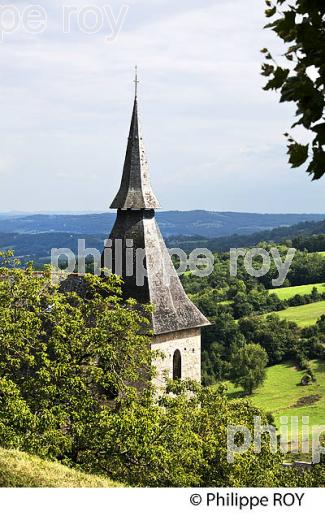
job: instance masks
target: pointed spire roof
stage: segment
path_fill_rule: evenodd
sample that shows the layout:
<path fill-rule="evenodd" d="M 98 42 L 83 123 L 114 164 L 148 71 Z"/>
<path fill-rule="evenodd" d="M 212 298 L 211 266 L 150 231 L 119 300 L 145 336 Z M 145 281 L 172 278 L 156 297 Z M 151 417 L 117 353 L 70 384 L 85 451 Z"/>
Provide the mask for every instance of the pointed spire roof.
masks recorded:
<path fill-rule="evenodd" d="M 113 273 L 121 275 L 124 281 L 122 290 L 125 298 L 134 298 L 140 303 L 148 303 L 152 305 L 152 328 L 155 335 L 160 335 L 183 330 L 200 328 L 209 325 L 208 321 L 187 296 L 179 279 L 155 218 L 155 209 L 160 206 L 151 189 L 148 168 L 141 135 L 139 129 L 137 102 L 137 87 L 138 83 L 136 74 L 135 83 L 135 100 L 122 180 L 120 189 L 110 208 L 124 210 L 131 209 L 136 211 L 118 211 L 116 221 L 109 237 L 112 244 L 105 246 L 110 249 L 108 257 L 112 259 L 111 265 L 105 265 L 105 253 L 103 257 L 103 266 L 110 268 Z M 129 240 L 132 244 L 134 251 L 141 250 L 145 252 L 144 264 L 146 268 L 146 274 L 142 281 L 137 264 L 138 258 L 136 254 L 132 255 L 130 260 L 126 245 Z M 129 261 L 133 261 L 133 266 L 129 265 Z"/>
<path fill-rule="evenodd" d="M 152 305 L 152 329 L 155 336 L 183 330 L 201 328 L 209 325 L 209 321 L 191 301 L 186 294 L 175 269 L 154 215 L 154 211 L 145 212 L 141 211 L 122 211 L 117 213 L 117 219 L 109 237 L 112 242 L 109 247 L 112 254 L 112 272 L 123 276 L 124 283 L 122 287 L 124 298 L 135 298 L 138 302 Z M 137 267 L 137 255 L 133 256 L 132 268 L 128 273 L 129 265 L 127 269 L 126 247 L 119 251 L 118 239 L 124 245 L 128 241 L 132 242 L 135 250 L 144 250 L 145 257 L 146 274 L 142 280 L 138 279 L 139 271 Z"/>
<path fill-rule="evenodd" d="M 146 157 L 143 140 L 139 123 L 138 111 L 137 90 L 138 80 L 136 71 L 135 84 L 135 96 L 131 123 L 126 154 L 122 179 L 119 191 L 111 205 L 111 209 L 156 209 L 160 207 L 159 203 L 151 188 L 148 163 Z"/>

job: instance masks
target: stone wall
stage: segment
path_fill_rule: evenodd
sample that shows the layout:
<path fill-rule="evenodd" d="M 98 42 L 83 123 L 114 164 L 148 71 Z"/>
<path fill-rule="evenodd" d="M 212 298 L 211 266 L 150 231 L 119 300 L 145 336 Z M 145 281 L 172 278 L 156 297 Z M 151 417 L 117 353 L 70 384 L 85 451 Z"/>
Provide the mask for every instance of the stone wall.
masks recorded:
<path fill-rule="evenodd" d="M 173 357 L 176 350 L 180 351 L 182 363 L 182 379 L 191 379 L 201 382 L 201 328 L 185 330 L 155 336 L 152 345 L 152 349 L 163 353 L 163 359 L 158 358 L 155 362 L 157 373 L 153 382 L 160 390 L 165 384 L 164 376 L 166 373 L 168 378 L 173 378 Z"/>

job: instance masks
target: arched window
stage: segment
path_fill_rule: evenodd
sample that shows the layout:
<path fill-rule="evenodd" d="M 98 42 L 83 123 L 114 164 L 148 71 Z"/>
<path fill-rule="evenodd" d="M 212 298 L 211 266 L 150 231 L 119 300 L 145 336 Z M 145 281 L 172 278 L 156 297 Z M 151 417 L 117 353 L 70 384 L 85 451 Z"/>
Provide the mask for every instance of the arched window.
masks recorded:
<path fill-rule="evenodd" d="M 174 352 L 173 361 L 173 380 L 177 380 L 181 379 L 182 375 L 182 365 L 181 354 L 179 350 L 177 350 Z"/>

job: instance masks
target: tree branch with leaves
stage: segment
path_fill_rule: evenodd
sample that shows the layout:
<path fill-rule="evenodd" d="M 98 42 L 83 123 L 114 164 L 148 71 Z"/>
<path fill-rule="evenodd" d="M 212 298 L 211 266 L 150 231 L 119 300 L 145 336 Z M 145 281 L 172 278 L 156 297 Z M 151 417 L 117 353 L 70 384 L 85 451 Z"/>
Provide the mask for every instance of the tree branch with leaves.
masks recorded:
<path fill-rule="evenodd" d="M 288 0 L 266 0 L 266 17 L 272 19 L 265 27 L 273 30 L 286 46 L 286 50 L 284 54 L 285 64 L 280 67 L 267 48 L 262 49 L 265 58 L 265 62 L 262 67 L 262 75 L 268 78 L 264 90 L 273 90 L 280 93 L 280 102 L 293 102 L 297 105 L 296 119 L 291 128 L 302 127 L 311 135 L 308 142 L 304 144 L 298 143 L 293 136 L 287 133 L 289 162 L 294 169 L 306 163 L 307 171 L 314 181 L 319 179 L 325 174 L 325 120 L 324 116 L 325 102 L 325 4 L 324 0 L 297 0 L 289 2 Z"/>

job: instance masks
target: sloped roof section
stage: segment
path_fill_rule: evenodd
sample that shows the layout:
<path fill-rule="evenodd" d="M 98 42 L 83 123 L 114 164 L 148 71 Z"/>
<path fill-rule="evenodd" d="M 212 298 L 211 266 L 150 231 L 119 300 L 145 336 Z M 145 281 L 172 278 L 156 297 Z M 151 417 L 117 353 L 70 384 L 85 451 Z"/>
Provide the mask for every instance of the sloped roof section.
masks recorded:
<path fill-rule="evenodd" d="M 155 335 L 208 326 L 209 322 L 187 296 L 176 272 L 155 218 L 154 211 L 142 210 L 144 211 L 119 211 L 115 225 L 110 235 L 112 241 L 113 259 L 113 272 L 118 272 L 117 263 L 119 253 L 117 240 L 121 240 L 121 255 L 123 266 L 121 274 L 124 281 L 123 289 L 125 298 L 134 298 L 140 303 L 149 303 L 153 306 L 152 321 L 152 327 Z M 144 253 L 144 267 L 147 274 L 142 278 L 141 265 L 136 264 L 136 257 L 134 256 L 133 274 L 126 275 L 126 245 L 131 240 L 136 250 L 142 249 Z"/>
<path fill-rule="evenodd" d="M 177 274 L 155 218 L 143 220 L 144 230 L 144 237 L 146 256 L 146 266 L 148 275 L 148 279 L 150 302 L 153 306 L 153 330 L 156 335 L 160 334 L 182 330 L 203 327 L 211 324 L 199 310 L 191 301 L 186 294 Z"/>
<path fill-rule="evenodd" d="M 111 205 L 111 209 L 156 209 L 160 207 L 159 203 L 151 188 L 149 173 L 149 169 L 147 160 L 142 136 L 139 124 L 138 111 L 138 106 L 137 97 L 135 97 L 131 124 L 124 166 L 122 179 L 119 191 Z"/>

